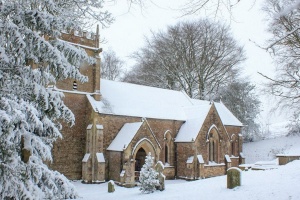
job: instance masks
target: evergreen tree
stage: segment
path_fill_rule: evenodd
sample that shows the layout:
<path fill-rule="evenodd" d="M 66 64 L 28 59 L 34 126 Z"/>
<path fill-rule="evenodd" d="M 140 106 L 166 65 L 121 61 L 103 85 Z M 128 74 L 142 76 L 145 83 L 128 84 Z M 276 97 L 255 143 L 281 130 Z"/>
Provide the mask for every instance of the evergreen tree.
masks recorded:
<path fill-rule="evenodd" d="M 261 103 L 258 97 L 255 93 L 255 86 L 248 81 L 236 79 L 236 80 L 232 82 L 224 87 L 221 87 L 216 99 L 217 100 L 221 99 L 221 100 L 226 106 L 245 126 L 242 130 L 243 137 L 245 142 L 250 142 L 254 140 L 261 139 L 260 127 L 256 120 L 256 119 L 260 112 L 260 105 Z"/>
<path fill-rule="evenodd" d="M 72 184 L 62 175 L 49 169 L 42 161 L 52 161 L 51 149 L 54 141 L 62 136 L 60 132 L 62 120 L 74 124 L 74 117 L 72 113 L 63 102 L 63 94 L 48 88 L 48 84 L 55 84 L 56 80 L 70 78 L 86 82 L 87 78 L 80 74 L 79 67 L 83 61 L 94 62 L 85 52 L 59 39 L 60 33 L 64 31 L 79 28 L 78 24 L 85 18 L 93 17 L 100 20 L 105 25 L 111 21 L 110 15 L 105 12 L 101 12 L 102 4 L 101 0 L 90 1 L 74 0 L 0 0 L 0 199 L 53 199 L 76 198 L 77 195 Z M 95 9 L 99 9 L 96 14 Z"/>
<path fill-rule="evenodd" d="M 150 151 L 147 157 L 146 155 L 145 163 L 142 168 L 141 170 L 139 179 L 140 183 L 140 189 L 142 192 L 143 193 L 151 193 L 155 191 L 157 186 L 159 185 L 158 174 L 158 172 L 157 172 L 153 169 L 154 159 L 151 155 Z"/>

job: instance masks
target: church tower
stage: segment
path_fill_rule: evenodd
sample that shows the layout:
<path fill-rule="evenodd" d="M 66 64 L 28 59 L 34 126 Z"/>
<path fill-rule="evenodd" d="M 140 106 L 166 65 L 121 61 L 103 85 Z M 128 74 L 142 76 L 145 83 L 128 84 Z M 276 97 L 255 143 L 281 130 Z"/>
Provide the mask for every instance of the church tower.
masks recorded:
<path fill-rule="evenodd" d="M 99 182 L 99 176 L 92 174 L 86 174 L 82 172 L 85 165 L 92 169 L 91 172 L 98 167 L 97 159 L 102 161 L 104 160 L 103 155 L 98 153 L 100 144 L 88 144 L 89 141 L 94 139 L 95 134 L 103 137 L 101 126 L 97 126 L 93 119 L 94 114 L 88 100 L 89 95 L 99 102 L 101 98 L 100 91 L 100 54 L 102 50 L 99 46 L 99 27 L 98 25 L 95 33 L 72 31 L 69 33 L 61 33 L 61 39 L 68 42 L 73 45 L 85 50 L 88 55 L 96 59 L 95 63 L 91 65 L 86 62 L 81 65 L 80 69 L 80 73 L 88 77 L 88 81 L 84 83 L 79 82 L 75 80 L 69 79 L 57 82 L 55 89 L 64 93 L 64 102 L 73 113 L 75 117 L 75 123 L 71 128 L 69 124 L 63 123 L 63 127 L 62 131 L 63 139 L 55 142 L 53 150 L 53 161 L 50 165 L 51 168 L 62 173 L 70 179 L 86 179 L 82 176 L 88 176 L 91 182 Z M 96 138 L 100 141 L 102 138 Z"/>

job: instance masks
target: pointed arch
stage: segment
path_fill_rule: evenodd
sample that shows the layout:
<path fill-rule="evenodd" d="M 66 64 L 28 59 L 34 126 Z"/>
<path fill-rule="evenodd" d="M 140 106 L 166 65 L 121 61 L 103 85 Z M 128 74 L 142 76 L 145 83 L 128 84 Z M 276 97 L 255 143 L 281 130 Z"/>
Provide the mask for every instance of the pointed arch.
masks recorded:
<path fill-rule="evenodd" d="M 209 129 L 207 133 L 206 137 L 208 144 L 208 161 L 210 162 L 214 162 L 218 163 L 219 162 L 220 146 L 220 136 L 219 131 L 215 124 L 213 124 Z"/>
<path fill-rule="evenodd" d="M 231 137 L 231 141 L 230 139 L 231 145 L 231 155 L 234 156 L 238 156 L 239 152 L 238 153 L 239 149 L 238 151 L 239 147 L 238 149 L 239 144 L 238 137 L 236 134 L 232 134 Z"/>
<path fill-rule="evenodd" d="M 171 156 L 174 145 L 174 142 L 172 137 L 171 132 L 172 131 L 168 130 L 164 133 L 164 149 L 165 149 L 164 153 L 165 157 L 164 156 L 165 160 L 165 163 L 167 163 L 171 165 L 173 164 L 173 161 L 172 156 Z"/>
<path fill-rule="evenodd" d="M 150 151 L 151 153 L 151 155 L 154 156 L 154 157 L 157 162 L 158 158 L 158 153 L 156 151 L 155 147 L 152 142 L 148 139 L 146 138 L 142 138 L 144 139 L 139 140 L 134 147 L 132 151 L 132 158 L 135 159 L 136 157 L 136 155 L 139 149 L 142 148 L 145 150 L 146 154 L 147 156 Z"/>

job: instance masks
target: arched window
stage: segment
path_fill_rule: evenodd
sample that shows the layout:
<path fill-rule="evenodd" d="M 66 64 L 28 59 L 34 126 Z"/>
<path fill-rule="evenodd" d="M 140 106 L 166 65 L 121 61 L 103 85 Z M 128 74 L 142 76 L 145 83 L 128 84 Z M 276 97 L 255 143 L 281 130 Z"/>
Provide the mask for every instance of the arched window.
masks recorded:
<path fill-rule="evenodd" d="M 218 132 L 216 128 L 215 127 L 211 129 L 210 130 L 208 134 L 208 158 L 210 162 L 214 162 L 218 163 L 219 161 L 219 148 L 220 140 Z"/>
<path fill-rule="evenodd" d="M 165 147 L 165 152 L 164 150 L 165 156 L 165 163 L 172 165 L 173 164 L 172 157 L 171 153 L 172 153 L 173 142 L 172 138 L 171 133 L 170 131 L 166 131 L 164 135 Z"/>
<path fill-rule="evenodd" d="M 232 156 L 238 156 L 238 142 L 237 138 L 235 134 L 234 133 L 231 137 L 231 152 Z"/>

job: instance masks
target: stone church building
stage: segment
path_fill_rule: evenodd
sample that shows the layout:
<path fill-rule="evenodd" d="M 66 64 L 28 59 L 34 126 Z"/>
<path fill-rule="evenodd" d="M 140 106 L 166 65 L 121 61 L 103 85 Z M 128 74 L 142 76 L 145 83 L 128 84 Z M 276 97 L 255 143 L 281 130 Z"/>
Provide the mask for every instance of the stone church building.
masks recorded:
<path fill-rule="evenodd" d="M 241 134 L 242 123 L 221 103 L 212 102 L 192 99 L 183 92 L 112 81 L 101 79 L 100 74 L 100 59 L 99 36 L 98 32 L 94 35 L 90 35 L 84 32 L 75 34 L 62 33 L 62 39 L 85 49 L 88 54 L 96 59 L 96 63 L 92 65 L 84 64 L 80 71 L 90 79 L 85 83 L 79 83 L 74 80 L 67 80 L 57 83 L 53 90 L 62 91 L 65 95 L 64 102 L 74 113 L 76 120 L 74 126 L 70 127 L 65 123 L 62 132 L 64 137 L 55 143 L 53 150 L 53 161 L 50 167 L 62 173 L 70 179 L 81 179 L 86 182 L 91 183 L 103 182 L 109 180 L 113 180 L 128 187 L 133 186 L 145 161 L 145 156 L 150 152 L 156 161 L 162 161 L 164 165 L 164 173 L 167 179 L 181 178 L 186 179 L 196 179 L 224 175 L 229 167 L 237 166 L 245 161 L 242 152 L 242 138 Z"/>

